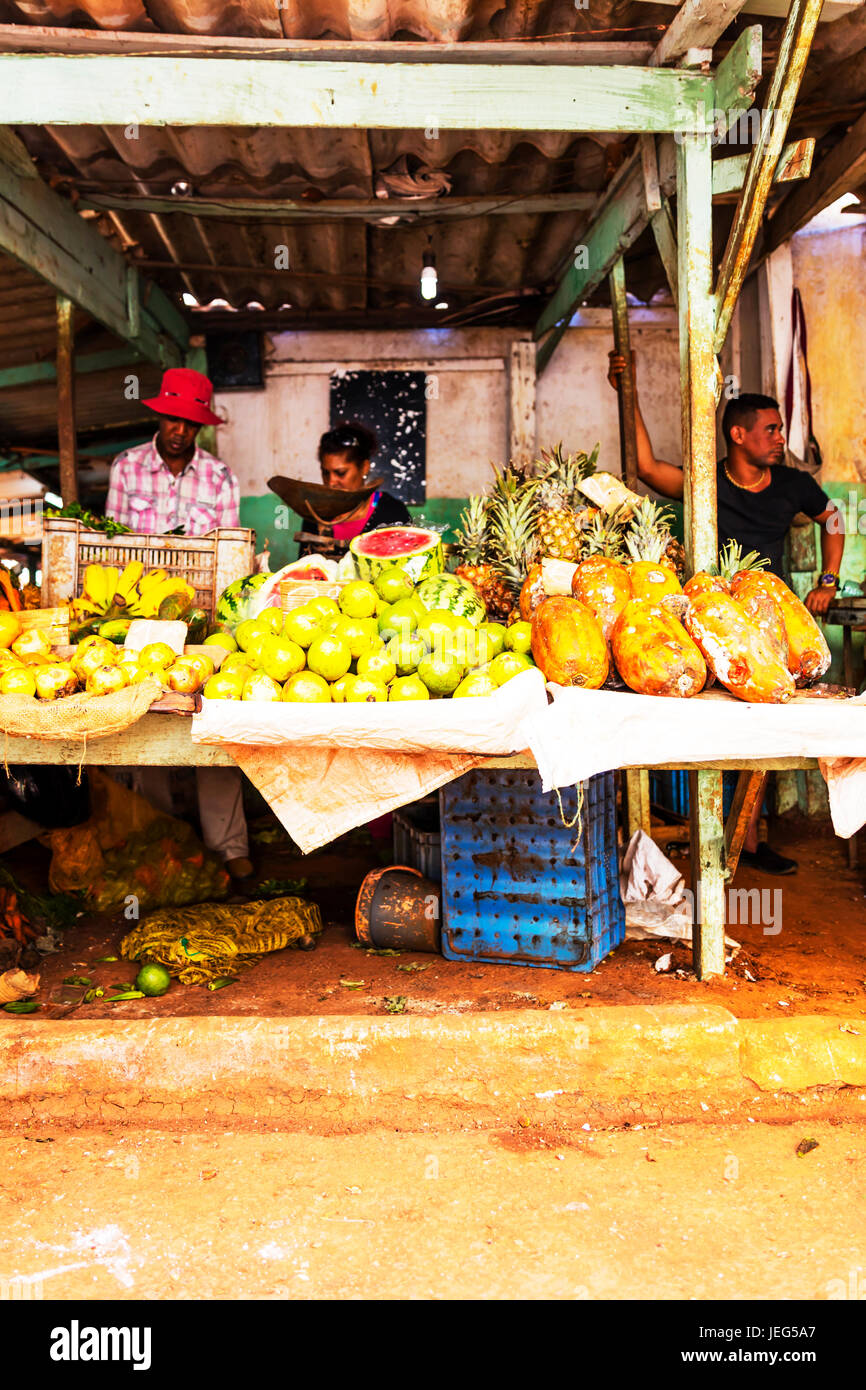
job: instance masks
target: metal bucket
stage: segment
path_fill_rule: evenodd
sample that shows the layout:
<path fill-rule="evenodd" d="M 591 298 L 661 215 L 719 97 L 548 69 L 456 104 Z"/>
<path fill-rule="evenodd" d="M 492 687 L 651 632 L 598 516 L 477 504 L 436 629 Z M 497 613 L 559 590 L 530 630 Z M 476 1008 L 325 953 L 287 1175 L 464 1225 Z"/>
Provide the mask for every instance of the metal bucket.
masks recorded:
<path fill-rule="evenodd" d="M 438 885 L 409 866 L 392 866 L 373 871 L 363 880 L 356 904 L 355 925 L 358 940 L 375 948 L 437 953 L 440 949 L 441 892 Z"/>

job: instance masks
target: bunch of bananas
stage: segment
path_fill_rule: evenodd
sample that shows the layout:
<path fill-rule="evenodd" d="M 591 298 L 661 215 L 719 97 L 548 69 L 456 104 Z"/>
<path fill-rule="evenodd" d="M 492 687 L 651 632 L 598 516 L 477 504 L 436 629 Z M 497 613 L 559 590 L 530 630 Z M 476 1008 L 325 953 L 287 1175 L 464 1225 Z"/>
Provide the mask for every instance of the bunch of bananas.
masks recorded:
<path fill-rule="evenodd" d="M 162 568 L 145 572 L 141 561 L 130 561 L 121 572 L 117 567 L 89 564 L 85 570 L 82 594 L 72 601 L 70 630 L 74 641 L 98 623 L 116 619 L 155 618 L 186 620 L 195 605 L 195 591 L 183 578 L 168 576 Z"/>

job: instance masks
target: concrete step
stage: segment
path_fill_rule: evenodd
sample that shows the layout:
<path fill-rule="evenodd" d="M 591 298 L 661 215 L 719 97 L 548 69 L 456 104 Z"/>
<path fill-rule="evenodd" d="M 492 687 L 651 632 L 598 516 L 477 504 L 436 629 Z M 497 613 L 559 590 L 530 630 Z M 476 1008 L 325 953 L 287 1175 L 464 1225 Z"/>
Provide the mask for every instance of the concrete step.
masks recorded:
<path fill-rule="evenodd" d="M 825 1015 L 766 1020 L 739 1020 L 718 1005 L 612 1007 L 431 1017 L 175 1018 L 128 1021 L 41 1021 L 8 1018 L 0 1034 L 0 1114 L 7 1123 L 162 1125 L 166 1123 L 260 1125 L 324 1133 L 364 1130 L 374 1124 L 410 1129 L 494 1125 L 517 1115 L 531 1122 L 614 1124 L 651 1119 L 763 1118 L 813 1112 L 866 1118 L 866 1022 Z"/>

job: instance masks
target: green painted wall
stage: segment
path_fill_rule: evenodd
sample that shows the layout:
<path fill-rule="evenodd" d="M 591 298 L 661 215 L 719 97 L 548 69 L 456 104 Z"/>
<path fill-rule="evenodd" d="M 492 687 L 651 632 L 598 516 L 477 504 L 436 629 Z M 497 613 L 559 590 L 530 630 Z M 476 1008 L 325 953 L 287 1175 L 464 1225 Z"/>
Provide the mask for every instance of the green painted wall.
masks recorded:
<path fill-rule="evenodd" d="M 274 493 L 261 496 L 244 496 L 240 504 L 240 524 L 252 528 L 257 532 L 256 546 L 257 552 L 262 551 L 266 539 L 269 544 L 271 569 L 275 571 L 298 557 L 298 546 L 294 539 L 295 533 L 301 529 L 301 518 L 283 505 Z M 454 540 L 453 532 L 458 522 L 460 513 L 466 505 L 466 499 L 430 499 L 422 506 L 410 508 L 414 518 L 432 527 L 443 528 L 445 541 Z"/>

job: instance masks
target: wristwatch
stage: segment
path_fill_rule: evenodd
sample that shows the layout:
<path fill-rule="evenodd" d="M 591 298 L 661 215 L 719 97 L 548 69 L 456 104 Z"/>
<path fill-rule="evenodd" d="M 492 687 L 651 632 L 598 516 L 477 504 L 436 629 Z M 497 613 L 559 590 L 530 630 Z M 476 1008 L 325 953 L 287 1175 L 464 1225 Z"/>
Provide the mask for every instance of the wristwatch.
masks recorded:
<path fill-rule="evenodd" d="M 818 583 L 819 587 L 837 588 L 839 583 L 839 575 L 832 571 L 828 571 L 821 574 Z"/>

